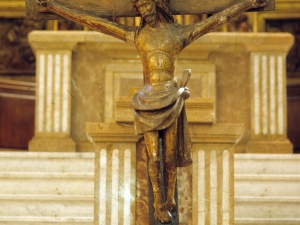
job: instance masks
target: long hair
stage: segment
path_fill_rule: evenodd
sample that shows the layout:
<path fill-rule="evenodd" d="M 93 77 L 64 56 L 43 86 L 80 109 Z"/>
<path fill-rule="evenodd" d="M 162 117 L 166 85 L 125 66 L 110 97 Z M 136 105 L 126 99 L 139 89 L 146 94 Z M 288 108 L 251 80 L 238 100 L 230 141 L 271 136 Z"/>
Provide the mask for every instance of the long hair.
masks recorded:
<path fill-rule="evenodd" d="M 175 22 L 174 18 L 169 6 L 169 0 L 150 0 L 154 2 L 159 12 L 164 16 L 168 23 L 169 22 Z M 145 20 L 142 18 L 138 28 L 136 32 L 136 36 L 145 24 Z M 132 3 L 135 3 L 139 0 L 131 0 Z"/>
<path fill-rule="evenodd" d="M 168 22 L 174 22 L 173 14 L 172 13 L 169 6 L 169 0 L 152 0 L 156 5 L 163 15 L 164 15 Z"/>

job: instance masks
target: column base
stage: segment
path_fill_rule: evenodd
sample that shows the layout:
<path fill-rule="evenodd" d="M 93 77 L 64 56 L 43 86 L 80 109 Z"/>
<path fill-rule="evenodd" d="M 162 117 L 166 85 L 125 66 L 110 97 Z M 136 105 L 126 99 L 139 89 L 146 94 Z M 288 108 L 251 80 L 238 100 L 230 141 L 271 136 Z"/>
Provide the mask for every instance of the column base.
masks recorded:
<path fill-rule="evenodd" d="M 250 140 L 246 148 L 246 153 L 257 153 L 276 154 L 282 154 L 280 153 L 288 154 L 292 154 L 293 152 L 293 146 L 289 140 L 285 140 L 269 141 L 252 140 L 251 142 Z"/>
<path fill-rule="evenodd" d="M 68 137 L 49 137 L 39 136 L 35 136 L 29 143 L 29 151 L 36 152 L 76 152 L 76 144 L 72 138 Z"/>

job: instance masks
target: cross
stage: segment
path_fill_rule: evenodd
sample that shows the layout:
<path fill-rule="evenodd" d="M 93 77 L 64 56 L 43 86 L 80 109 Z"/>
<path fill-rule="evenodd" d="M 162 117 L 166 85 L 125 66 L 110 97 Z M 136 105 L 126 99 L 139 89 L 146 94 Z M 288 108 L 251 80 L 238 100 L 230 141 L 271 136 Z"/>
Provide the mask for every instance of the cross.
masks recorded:
<path fill-rule="evenodd" d="M 189 69 L 183 71 L 182 81 L 178 85 L 174 77 L 177 59 L 180 52 L 198 38 L 215 29 L 236 17 L 245 11 L 253 9 L 258 10 L 273 10 L 275 6 L 275 0 L 221 0 L 215 1 L 205 0 L 98 0 L 27 0 L 27 17 L 34 19 L 49 19 L 58 18 L 53 14 L 81 23 L 86 26 L 124 41 L 138 49 L 143 66 L 144 87 L 132 97 L 132 105 L 135 111 L 135 117 L 134 121 L 136 134 L 143 135 L 148 155 L 148 171 L 152 187 L 153 195 L 154 219 L 163 223 L 168 223 L 172 221 L 172 214 L 176 205 L 175 197 L 176 189 L 176 168 L 191 165 L 191 144 L 185 110 L 185 99 L 189 98 L 189 90 L 186 86 L 192 73 Z M 207 19 L 196 23 L 184 26 L 175 22 L 172 14 L 197 14 L 205 13 L 214 14 Z M 119 24 L 103 19 L 103 17 L 136 16 L 142 16 L 140 26 L 128 26 Z M 163 169 L 160 168 L 163 163 Z"/>
<path fill-rule="evenodd" d="M 56 3 L 62 3 L 70 8 L 74 10 L 83 10 L 90 15 L 102 17 L 128 17 L 139 16 L 138 11 L 134 9 L 130 3 L 130 0 L 99 0 L 95 1 L 87 0 L 55 0 Z M 213 14 L 221 11 L 237 3 L 241 2 L 241 0 L 220 0 L 216 1 L 204 0 L 174 0 L 170 2 L 170 8 L 173 15 L 196 14 Z M 36 3 L 36 0 L 26 0 L 26 4 L 27 18 L 34 20 L 55 19 L 60 19 L 63 18 L 56 15 L 39 13 L 39 7 Z M 275 10 L 275 0 L 270 0 L 266 6 L 258 8 L 254 10 L 253 9 L 250 11 L 270 11 Z"/>

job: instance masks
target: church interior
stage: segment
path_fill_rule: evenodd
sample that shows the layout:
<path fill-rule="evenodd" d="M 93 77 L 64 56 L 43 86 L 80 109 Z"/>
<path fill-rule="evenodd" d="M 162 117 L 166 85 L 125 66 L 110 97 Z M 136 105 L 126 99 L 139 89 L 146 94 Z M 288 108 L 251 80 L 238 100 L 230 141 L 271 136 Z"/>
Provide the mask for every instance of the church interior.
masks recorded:
<path fill-rule="evenodd" d="M 142 68 L 138 52 L 132 46 L 68 20 L 31 21 L 26 18 L 26 0 L 0 0 L 0 225 L 35 225 L 39 224 L 84 225 L 128 224 L 132 225 L 157 224 L 146 211 L 151 211 L 145 144 L 142 137 L 134 134 L 131 95 L 143 86 Z M 182 52 L 178 60 L 176 75 L 179 80 L 183 70 L 188 68 L 192 70 L 192 77 L 188 85 L 192 96 L 185 102 L 193 147 L 193 165 L 186 168 L 178 168 L 177 201 L 178 222 L 171 223 L 183 225 L 217 224 L 258 225 L 262 224 L 295 225 L 300 224 L 300 6 L 299 0 L 276 0 L 276 11 L 247 12 L 215 31 L 200 38 Z M 211 14 L 195 15 L 174 15 L 176 22 L 186 25 L 207 19 Z M 107 18 L 125 25 L 139 25 L 140 17 Z"/>

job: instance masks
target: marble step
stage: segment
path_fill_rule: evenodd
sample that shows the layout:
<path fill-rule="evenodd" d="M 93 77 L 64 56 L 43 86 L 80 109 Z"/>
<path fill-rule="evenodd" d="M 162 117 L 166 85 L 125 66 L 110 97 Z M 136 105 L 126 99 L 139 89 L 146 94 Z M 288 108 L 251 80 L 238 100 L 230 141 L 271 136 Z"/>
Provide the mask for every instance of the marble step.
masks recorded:
<path fill-rule="evenodd" d="M 43 195 L 94 195 L 94 173 L 58 173 L 24 172 L 0 172 L 0 195 L 6 194 L 8 195 L 13 194 L 28 195 L 32 194 Z"/>
<path fill-rule="evenodd" d="M 94 153 L 34 153 L 30 152 L 22 153 L 1 152 L 0 157 L 0 225 L 41 225 L 51 225 L 55 224 L 66 225 L 92 225 L 94 214 Z"/>
<path fill-rule="evenodd" d="M 62 196 L 40 195 L 0 195 L 0 218 L 3 214 L 7 217 L 38 217 L 59 218 L 70 217 L 91 218 L 93 217 L 94 209 L 93 203 L 94 199 L 93 196 L 68 196 L 60 195 Z"/>
<path fill-rule="evenodd" d="M 284 196 L 272 197 L 257 197 L 246 196 L 242 197 L 235 197 L 235 219 L 250 218 L 256 218 L 254 219 L 263 218 L 268 218 L 272 219 L 279 218 L 292 219 L 296 219 L 300 220 L 300 197 L 288 197 Z"/>
<path fill-rule="evenodd" d="M 235 225 L 300 225 L 300 156 L 298 155 L 242 154 L 235 154 Z"/>
<path fill-rule="evenodd" d="M 234 186 L 235 188 L 235 197 L 244 196 L 262 197 L 267 196 L 288 196 L 286 197 L 300 196 L 300 175 L 296 175 L 294 174 L 290 175 L 282 174 L 284 175 L 278 174 L 235 174 L 235 182 Z"/>
<path fill-rule="evenodd" d="M 282 174 L 280 175 L 287 174 L 300 174 L 300 155 L 292 154 L 235 154 L 234 158 L 235 162 L 235 174 Z"/>
<path fill-rule="evenodd" d="M 69 172 L 76 173 L 74 172 L 83 173 L 94 173 L 94 153 L 59 153 L 25 152 L 27 153 L 19 152 L 0 152 L 0 172 L 44 172 L 51 173 L 49 172 L 65 173 Z"/>
<path fill-rule="evenodd" d="M 300 219 L 298 218 L 236 218 L 234 224 L 237 225 L 299 225 L 300 223 Z"/>
<path fill-rule="evenodd" d="M 31 217 L 25 216 L 27 217 L 15 216 L 0 216 L 0 225 L 55 225 L 94 225 L 94 221 L 93 217 L 88 217 L 90 218 L 84 217 L 73 217 L 75 216 L 69 217 Z"/>
<path fill-rule="evenodd" d="M 93 225 L 94 171 L 94 153 L 0 153 L 0 225 L 12 224 L 17 225 L 57 224 L 66 225 Z M 298 209 L 299 208 L 300 178 L 299 159 L 298 155 L 245 155 L 235 154 L 235 190 L 236 224 L 240 225 L 277 224 L 293 225 L 300 224 Z"/>

